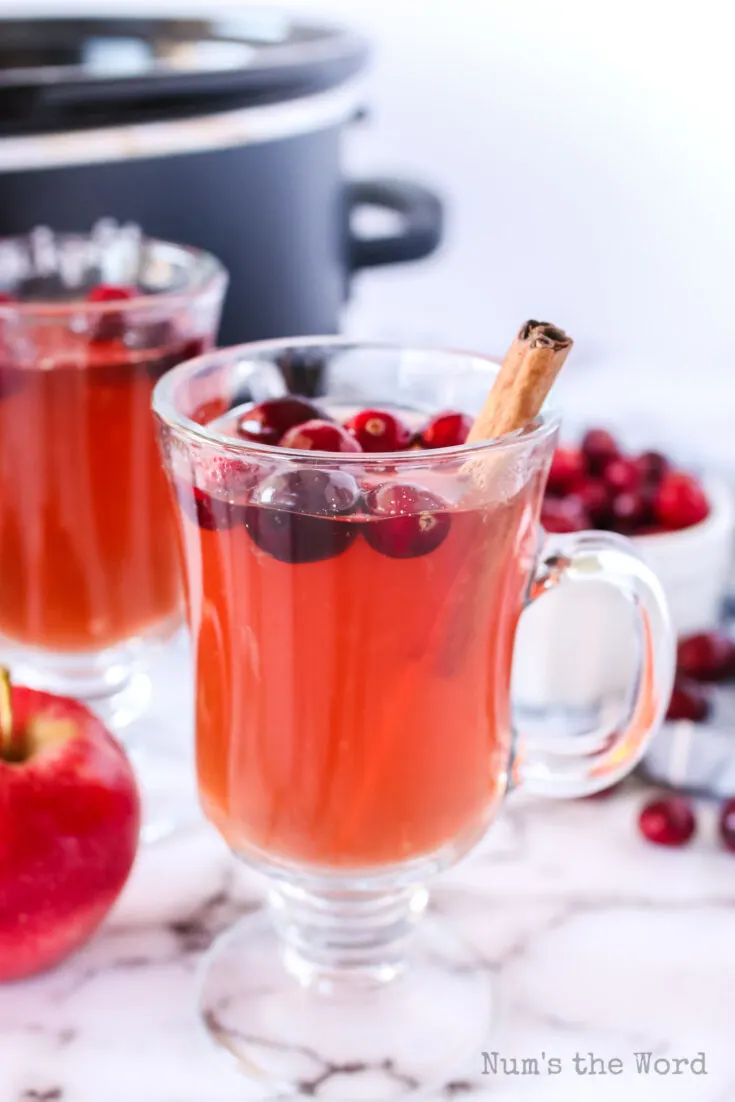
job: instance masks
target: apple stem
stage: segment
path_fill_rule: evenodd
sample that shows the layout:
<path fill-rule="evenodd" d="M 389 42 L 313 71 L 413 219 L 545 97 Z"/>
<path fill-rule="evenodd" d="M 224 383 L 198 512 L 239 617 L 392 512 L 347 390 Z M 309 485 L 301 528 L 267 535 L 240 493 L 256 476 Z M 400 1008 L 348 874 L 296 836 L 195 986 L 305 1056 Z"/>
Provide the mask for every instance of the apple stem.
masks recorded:
<path fill-rule="evenodd" d="M 9 752 L 12 748 L 13 742 L 13 722 L 11 680 L 9 671 L 5 667 L 0 667 L 0 759 L 5 752 Z"/>

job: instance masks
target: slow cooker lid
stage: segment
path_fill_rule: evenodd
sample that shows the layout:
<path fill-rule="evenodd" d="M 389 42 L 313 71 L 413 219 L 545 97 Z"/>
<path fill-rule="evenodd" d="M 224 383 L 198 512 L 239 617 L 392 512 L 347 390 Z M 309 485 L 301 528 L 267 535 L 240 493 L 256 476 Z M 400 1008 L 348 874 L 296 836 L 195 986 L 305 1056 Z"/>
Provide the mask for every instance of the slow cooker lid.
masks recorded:
<path fill-rule="evenodd" d="M 364 66 L 368 50 L 363 38 L 347 30 L 293 17 L 280 11 L 244 8 L 212 19 L 70 18 L 0 19 L 0 134 L 54 131 L 196 115 L 238 107 L 286 101 L 339 85 Z"/>

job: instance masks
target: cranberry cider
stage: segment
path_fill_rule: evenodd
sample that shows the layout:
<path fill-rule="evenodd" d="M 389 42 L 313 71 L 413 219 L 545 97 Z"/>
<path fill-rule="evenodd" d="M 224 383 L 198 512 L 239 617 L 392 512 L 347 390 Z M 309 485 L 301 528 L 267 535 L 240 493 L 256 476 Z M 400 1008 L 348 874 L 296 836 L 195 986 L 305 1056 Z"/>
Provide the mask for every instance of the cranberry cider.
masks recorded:
<path fill-rule="evenodd" d="M 134 288 L 95 288 L 87 295 L 87 303 L 120 299 L 121 313 L 102 312 L 84 333 L 75 333 L 66 316 L 56 321 L 52 314 L 34 329 L 32 341 L 19 340 L 12 319 L 0 318 L 0 633 L 14 641 L 48 650 L 69 652 L 105 649 L 179 613 L 180 581 L 170 497 L 161 468 L 150 407 L 153 382 L 173 365 L 202 351 L 209 342 L 178 331 L 174 322 L 162 321 L 130 329 L 123 318 L 124 301 L 137 294 Z"/>
<path fill-rule="evenodd" d="M 260 850 L 273 858 L 317 868 L 369 868 L 427 855 L 456 840 L 472 838 L 483 830 L 504 789 L 510 742 L 508 691 L 513 640 L 533 562 L 541 484 L 535 476 L 509 493 L 479 492 L 456 460 L 447 471 L 389 464 L 367 475 L 356 452 L 368 450 L 376 434 L 402 449 L 432 446 L 387 421 L 360 411 L 342 427 L 317 410 L 287 411 L 281 401 L 272 418 L 233 413 L 216 426 L 221 433 L 285 444 L 300 422 L 298 464 L 289 465 L 283 451 L 204 457 L 194 487 L 183 472 L 173 478 L 182 509 L 197 682 L 197 753 L 200 790 L 206 812 L 234 849 Z M 335 453 L 304 462 L 303 451 L 327 442 Z M 459 419 L 457 440 L 440 431 L 441 443 L 461 443 L 468 429 L 467 419 Z"/>

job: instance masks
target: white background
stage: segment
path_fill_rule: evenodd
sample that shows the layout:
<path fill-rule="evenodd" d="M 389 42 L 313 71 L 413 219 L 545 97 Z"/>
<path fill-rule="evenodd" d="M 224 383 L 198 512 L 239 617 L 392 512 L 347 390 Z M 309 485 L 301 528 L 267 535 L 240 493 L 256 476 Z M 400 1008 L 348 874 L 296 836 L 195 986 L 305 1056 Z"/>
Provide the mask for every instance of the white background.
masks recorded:
<path fill-rule="evenodd" d="M 345 323 L 354 332 L 452 344 L 502 352 L 521 319 L 540 315 L 567 328 L 577 342 L 560 398 L 571 416 L 622 422 L 630 435 L 674 439 L 680 451 L 735 464 L 730 434 L 735 405 L 735 149 L 733 120 L 735 81 L 728 5 L 725 0 L 668 4 L 649 0 L 291 0 L 290 9 L 322 13 L 361 28 L 375 41 L 375 58 L 364 87 L 371 119 L 348 137 L 345 160 L 351 173 L 402 175 L 434 184 L 448 201 L 447 239 L 442 253 L 430 262 L 361 276 Z M 192 4 L 130 1 L 124 8 L 185 13 Z M 44 10 L 64 10 L 63 3 L 46 0 Z M 37 10 L 5 2 L 1 10 Z M 110 4 L 84 6 L 110 12 Z"/>

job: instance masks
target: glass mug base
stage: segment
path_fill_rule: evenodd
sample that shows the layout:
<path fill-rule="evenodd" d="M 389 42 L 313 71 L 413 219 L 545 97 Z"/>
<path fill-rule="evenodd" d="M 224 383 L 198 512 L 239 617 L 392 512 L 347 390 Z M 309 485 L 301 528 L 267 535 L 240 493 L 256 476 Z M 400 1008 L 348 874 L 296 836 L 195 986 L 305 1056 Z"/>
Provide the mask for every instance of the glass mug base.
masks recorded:
<path fill-rule="evenodd" d="M 496 1006 L 492 981 L 476 951 L 446 923 L 423 915 L 428 897 L 423 887 L 382 894 L 361 892 L 362 898 L 336 901 L 284 888 L 271 893 L 272 918 L 265 914 L 249 915 L 215 942 L 202 966 L 199 1008 L 206 1031 L 223 1052 L 234 1059 L 240 1071 L 257 1083 L 258 1098 L 288 1095 L 338 1097 L 344 1102 L 397 1099 L 418 1095 L 444 1084 L 486 1049 Z"/>
<path fill-rule="evenodd" d="M 107 728 L 122 742 L 134 767 L 142 803 L 141 840 L 146 843 L 162 839 L 196 820 L 198 813 L 190 758 L 163 744 L 150 714 L 153 697 L 153 685 L 148 669 L 164 644 L 172 638 L 180 626 L 180 616 L 170 618 L 142 636 L 96 652 L 61 653 L 21 646 L 6 638 L 0 639 L 0 661 L 11 670 L 14 681 L 45 692 L 80 700 L 98 715 Z"/>

